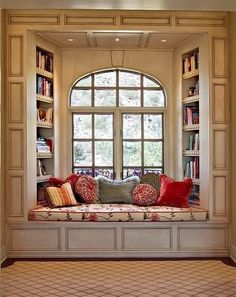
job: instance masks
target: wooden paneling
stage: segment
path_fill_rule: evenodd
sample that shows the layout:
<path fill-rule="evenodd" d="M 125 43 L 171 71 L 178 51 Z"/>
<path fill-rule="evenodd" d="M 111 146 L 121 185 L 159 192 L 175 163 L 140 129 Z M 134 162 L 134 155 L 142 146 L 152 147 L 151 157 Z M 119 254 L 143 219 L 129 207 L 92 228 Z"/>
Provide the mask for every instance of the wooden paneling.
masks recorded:
<path fill-rule="evenodd" d="M 21 82 L 9 82 L 8 87 L 8 122 L 11 123 L 23 123 L 24 113 L 24 109 L 23 90 L 23 83 Z"/>
<path fill-rule="evenodd" d="M 9 216 L 20 217 L 24 216 L 24 177 L 21 175 L 10 175 L 8 178 L 8 191 L 9 211 Z"/>
<path fill-rule="evenodd" d="M 162 17 L 160 16 L 146 17 L 148 16 L 122 16 L 121 15 L 120 20 L 121 25 L 132 25 L 136 26 L 140 25 L 145 26 L 171 26 L 171 16 Z"/>
<path fill-rule="evenodd" d="M 185 17 L 177 16 L 176 19 L 176 25 L 179 26 L 188 26 L 186 27 L 192 26 L 211 27 L 224 27 L 225 25 L 225 19 L 223 18 L 216 18 L 198 17 Z"/>
<path fill-rule="evenodd" d="M 53 15 L 45 14 L 31 14 L 33 15 L 28 14 L 24 14 L 20 15 L 16 14 L 9 14 L 8 17 L 8 24 L 13 25 L 26 25 L 24 24 L 33 25 L 59 25 L 60 23 L 60 15 L 56 15 L 52 14 Z"/>
<path fill-rule="evenodd" d="M 9 53 L 8 58 L 9 56 L 8 65 L 8 75 L 11 76 L 20 77 L 18 76 L 23 76 L 23 35 L 9 35 L 8 40 L 8 45 Z"/>
<path fill-rule="evenodd" d="M 29 228 L 20 228 L 16 227 L 11 228 L 10 232 L 10 249 L 13 250 L 37 250 L 41 251 L 46 250 L 60 250 L 61 239 L 60 238 L 60 228 L 55 227 L 55 228 L 51 227 L 43 228 L 37 228 L 32 226 Z"/>
<path fill-rule="evenodd" d="M 213 123 L 217 124 L 218 123 L 228 123 L 228 111 L 229 105 L 228 107 L 228 102 L 227 85 L 222 83 L 223 84 L 213 84 L 212 100 L 213 104 L 212 109 L 213 107 L 212 119 Z"/>
<path fill-rule="evenodd" d="M 23 159 L 24 161 L 24 134 L 22 129 L 13 128 L 9 128 L 8 131 L 9 142 L 8 151 L 8 169 L 13 170 L 23 170 L 24 164 Z"/>
<path fill-rule="evenodd" d="M 227 194 L 228 188 L 227 177 L 225 176 L 220 175 L 218 176 L 214 175 L 216 176 L 213 176 L 213 214 L 216 215 L 227 215 Z"/>
<path fill-rule="evenodd" d="M 204 228 L 198 227 L 194 228 L 182 227 L 178 229 L 178 249 L 181 250 L 199 250 L 197 251 L 204 250 L 202 251 L 217 250 L 221 249 L 223 250 L 227 248 L 227 231 L 225 228 L 221 228 L 215 226 L 211 228 L 203 227 Z"/>
<path fill-rule="evenodd" d="M 223 77 L 227 76 L 227 55 L 226 42 L 226 38 L 220 37 L 213 37 L 212 42 L 212 52 L 213 50 L 212 56 L 213 60 L 212 64 L 213 68 L 213 77 Z"/>
<path fill-rule="evenodd" d="M 112 67 L 122 67 L 124 62 L 124 51 L 110 51 L 111 55 L 111 61 Z"/>
<path fill-rule="evenodd" d="M 65 15 L 65 25 L 115 25 L 116 19 L 116 17 L 114 16 L 93 16 L 75 15 Z"/>
<path fill-rule="evenodd" d="M 124 228 L 123 231 L 123 250 L 161 250 L 170 250 L 172 245 L 172 233 L 171 228 L 136 228 Z"/>
<path fill-rule="evenodd" d="M 116 232 L 115 228 L 67 228 L 66 233 L 66 244 L 67 250 L 103 250 L 115 250 L 116 248 Z"/>
<path fill-rule="evenodd" d="M 217 129 L 213 130 L 213 169 L 217 170 L 218 169 L 227 169 L 227 153 L 228 149 L 227 132 L 225 129 Z"/>

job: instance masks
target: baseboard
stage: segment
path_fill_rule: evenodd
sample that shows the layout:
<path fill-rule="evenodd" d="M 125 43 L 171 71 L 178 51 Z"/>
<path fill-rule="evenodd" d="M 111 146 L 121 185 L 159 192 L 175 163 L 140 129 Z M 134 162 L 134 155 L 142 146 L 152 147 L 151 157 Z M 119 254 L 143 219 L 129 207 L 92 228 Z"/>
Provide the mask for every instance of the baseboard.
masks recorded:
<path fill-rule="evenodd" d="M 1 247 L 1 262 L 2 264 L 4 260 L 5 261 L 7 258 L 7 250 L 6 245 L 5 245 Z"/>
<path fill-rule="evenodd" d="M 236 263 L 236 245 L 235 247 L 232 243 L 231 245 L 231 249 L 230 254 L 231 259 Z"/>

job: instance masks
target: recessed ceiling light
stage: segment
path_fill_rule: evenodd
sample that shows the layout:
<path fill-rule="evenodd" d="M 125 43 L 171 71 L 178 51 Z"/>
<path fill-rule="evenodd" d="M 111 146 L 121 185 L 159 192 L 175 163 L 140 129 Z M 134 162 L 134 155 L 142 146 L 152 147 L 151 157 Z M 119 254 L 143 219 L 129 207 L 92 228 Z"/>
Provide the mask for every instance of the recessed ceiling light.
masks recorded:
<path fill-rule="evenodd" d="M 116 38 L 115 41 L 118 42 L 121 40 L 118 38 Z"/>
<path fill-rule="evenodd" d="M 68 38 L 67 41 L 72 42 L 75 40 L 71 38 Z"/>
<path fill-rule="evenodd" d="M 168 41 L 166 39 L 162 39 L 161 42 L 164 43 Z"/>

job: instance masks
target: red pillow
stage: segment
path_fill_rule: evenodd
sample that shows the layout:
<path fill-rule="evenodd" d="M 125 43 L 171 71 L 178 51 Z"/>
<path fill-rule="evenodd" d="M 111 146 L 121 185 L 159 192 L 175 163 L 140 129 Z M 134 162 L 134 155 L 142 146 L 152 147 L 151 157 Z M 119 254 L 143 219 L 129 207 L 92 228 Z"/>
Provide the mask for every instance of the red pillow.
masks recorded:
<path fill-rule="evenodd" d="M 49 182 L 49 186 L 60 187 L 66 182 L 65 180 L 55 177 L 51 177 L 48 182 Z"/>
<path fill-rule="evenodd" d="M 91 204 L 91 203 L 95 203 L 97 199 L 96 192 L 95 182 L 93 177 L 85 175 L 82 175 L 78 177 L 75 183 L 74 189 L 75 187 L 75 192 L 80 196 L 83 201 L 83 202 Z"/>
<path fill-rule="evenodd" d="M 191 194 L 192 188 L 192 179 L 188 178 L 187 178 L 182 181 L 174 181 L 176 180 L 170 178 L 163 174 L 163 175 L 160 176 L 161 185 L 160 190 L 160 196 L 158 200 L 158 205 L 165 206 L 179 207 L 183 208 L 187 208 L 189 207 L 189 203 L 188 199 L 190 194 Z"/>
<path fill-rule="evenodd" d="M 140 206 L 146 206 L 153 205 L 157 203 L 158 196 L 159 193 L 155 188 L 148 184 L 138 184 L 140 185 L 136 186 L 133 192 L 133 203 Z"/>

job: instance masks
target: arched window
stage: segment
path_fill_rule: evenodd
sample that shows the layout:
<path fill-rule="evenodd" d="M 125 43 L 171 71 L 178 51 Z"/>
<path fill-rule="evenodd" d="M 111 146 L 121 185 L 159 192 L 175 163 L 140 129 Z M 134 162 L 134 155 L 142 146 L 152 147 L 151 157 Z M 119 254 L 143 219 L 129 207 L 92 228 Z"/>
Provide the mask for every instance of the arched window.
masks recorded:
<path fill-rule="evenodd" d="M 164 90 L 160 83 L 154 79 L 141 73 L 125 70 L 116 69 L 93 73 L 86 76 L 80 79 L 73 85 L 70 95 L 70 104 L 72 112 L 72 150 L 73 154 L 72 159 L 72 170 L 77 173 L 88 174 L 93 176 L 102 175 L 112 178 L 124 178 L 131 175 L 140 175 L 149 172 L 163 172 L 164 166 L 164 112 L 166 105 L 166 99 Z"/>

